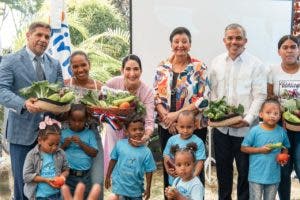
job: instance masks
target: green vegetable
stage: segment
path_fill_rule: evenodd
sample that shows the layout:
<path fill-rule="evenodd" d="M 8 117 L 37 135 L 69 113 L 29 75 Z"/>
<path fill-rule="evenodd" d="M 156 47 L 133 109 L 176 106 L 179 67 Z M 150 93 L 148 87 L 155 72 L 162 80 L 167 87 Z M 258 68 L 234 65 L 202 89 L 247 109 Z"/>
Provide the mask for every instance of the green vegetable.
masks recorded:
<path fill-rule="evenodd" d="M 236 113 L 240 115 L 243 115 L 244 111 L 244 108 L 240 103 L 237 108 L 233 108 L 235 114 Z"/>
<path fill-rule="evenodd" d="M 296 105 L 299 110 L 300 108 L 300 99 L 296 99 Z"/>
<path fill-rule="evenodd" d="M 140 116 L 144 116 L 146 113 L 146 109 L 143 103 L 138 99 L 136 99 L 136 115 L 142 117 Z"/>
<path fill-rule="evenodd" d="M 56 83 L 50 83 L 47 81 L 40 81 L 38 82 L 33 82 L 31 86 L 24 88 L 23 87 L 20 91 L 20 95 L 26 98 L 34 97 L 35 98 L 46 98 L 51 95 L 58 92 L 59 91 L 61 87 L 60 84 Z"/>
<path fill-rule="evenodd" d="M 66 103 L 70 102 L 75 98 L 74 94 L 75 93 L 71 91 L 66 93 L 65 93 L 63 97 L 60 98 L 60 102 Z"/>
<path fill-rule="evenodd" d="M 212 119 L 216 116 L 214 114 L 210 112 L 210 113 L 207 114 L 207 117 L 211 119 Z"/>
<path fill-rule="evenodd" d="M 272 149 L 278 149 L 276 148 L 280 149 L 284 148 L 284 147 L 281 142 L 277 142 L 279 143 L 272 143 L 265 145 L 268 147 Z"/>
<path fill-rule="evenodd" d="M 297 104 L 295 99 L 291 99 L 287 100 L 283 102 L 283 106 L 286 110 L 291 112 L 295 110 L 297 110 Z"/>
<path fill-rule="evenodd" d="M 47 97 L 47 99 L 58 102 L 60 101 L 60 95 L 57 93 L 55 93 Z"/>
<path fill-rule="evenodd" d="M 79 100 L 84 104 L 88 105 L 89 106 L 96 106 L 101 104 L 99 100 L 98 101 L 98 96 L 94 91 L 90 90 L 87 92 L 88 93 L 84 95 L 82 99 Z"/>
<path fill-rule="evenodd" d="M 114 100 L 121 99 L 125 98 L 129 96 L 133 96 L 128 92 L 124 92 L 126 91 L 116 93 L 116 92 L 111 91 L 107 91 L 105 101 L 108 105 L 114 105 L 113 102 Z"/>
<path fill-rule="evenodd" d="M 98 104 L 100 107 L 104 107 L 104 108 L 108 107 L 106 102 L 102 100 L 101 99 L 98 103 Z"/>
<path fill-rule="evenodd" d="M 225 115 L 225 113 L 221 111 L 218 111 L 215 115 L 213 119 L 215 119 L 215 120 L 223 118 Z"/>
<path fill-rule="evenodd" d="M 135 99 L 135 96 L 132 95 L 121 99 L 117 99 L 113 101 L 112 102 L 113 105 L 118 106 L 122 103 L 125 102 L 129 102 Z"/>
<path fill-rule="evenodd" d="M 239 103 L 238 107 L 228 105 L 225 100 L 225 96 L 221 99 L 216 101 L 210 101 L 209 104 L 208 108 L 205 109 L 203 113 L 204 115 L 210 119 L 217 120 L 226 117 L 226 115 L 233 114 L 243 115 L 244 111 L 244 107 L 240 104 Z"/>
<path fill-rule="evenodd" d="M 299 118 L 295 115 L 291 113 L 288 111 L 287 111 L 283 113 L 283 118 L 288 121 L 294 123 L 300 123 L 300 118 Z"/>

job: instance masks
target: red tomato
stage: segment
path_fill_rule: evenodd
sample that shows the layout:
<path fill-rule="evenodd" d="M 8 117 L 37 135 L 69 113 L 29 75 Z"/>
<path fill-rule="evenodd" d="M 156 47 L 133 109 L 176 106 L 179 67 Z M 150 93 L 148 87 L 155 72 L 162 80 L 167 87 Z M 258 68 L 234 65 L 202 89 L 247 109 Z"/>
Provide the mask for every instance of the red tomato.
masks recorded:
<path fill-rule="evenodd" d="M 64 185 L 65 181 L 64 177 L 58 176 L 59 177 L 55 177 L 52 183 L 56 186 L 58 187 L 62 187 L 60 186 Z"/>
<path fill-rule="evenodd" d="M 279 154 L 278 154 L 276 158 L 277 162 L 282 163 L 286 163 L 289 159 L 289 155 L 286 153 L 281 153 Z"/>

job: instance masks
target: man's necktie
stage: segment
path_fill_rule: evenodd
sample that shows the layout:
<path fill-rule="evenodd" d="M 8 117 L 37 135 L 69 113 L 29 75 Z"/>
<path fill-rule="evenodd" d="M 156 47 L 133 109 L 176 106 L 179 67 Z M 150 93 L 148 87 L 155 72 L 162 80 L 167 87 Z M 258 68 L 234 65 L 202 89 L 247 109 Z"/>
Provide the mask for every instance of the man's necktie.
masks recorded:
<path fill-rule="evenodd" d="M 45 76 L 44 71 L 42 67 L 42 57 L 35 56 L 37 57 L 34 58 L 36 62 L 36 72 L 38 81 L 40 81 L 45 80 Z"/>

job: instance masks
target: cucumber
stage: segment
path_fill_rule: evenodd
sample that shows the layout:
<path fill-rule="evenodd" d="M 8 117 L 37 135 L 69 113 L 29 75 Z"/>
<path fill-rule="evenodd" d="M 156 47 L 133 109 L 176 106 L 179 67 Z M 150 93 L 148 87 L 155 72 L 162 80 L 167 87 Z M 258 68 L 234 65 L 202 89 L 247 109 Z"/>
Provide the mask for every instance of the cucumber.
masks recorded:
<path fill-rule="evenodd" d="M 268 147 L 272 149 L 277 149 L 277 148 L 281 149 L 284 148 L 284 147 L 281 142 L 277 142 L 279 143 L 272 143 L 265 145 Z"/>
<path fill-rule="evenodd" d="M 131 95 L 132 96 L 129 96 L 125 98 L 113 100 L 112 103 L 114 106 L 119 106 L 121 103 L 125 102 L 129 102 L 133 100 L 134 100 L 135 96 Z"/>

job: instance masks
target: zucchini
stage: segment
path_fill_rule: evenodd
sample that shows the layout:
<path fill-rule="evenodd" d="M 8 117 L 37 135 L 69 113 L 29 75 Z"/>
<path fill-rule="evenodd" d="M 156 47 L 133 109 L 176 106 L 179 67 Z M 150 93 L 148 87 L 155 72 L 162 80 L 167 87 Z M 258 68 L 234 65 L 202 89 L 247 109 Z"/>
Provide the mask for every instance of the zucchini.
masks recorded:
<path fill-rule="evenodd" d="M 132 95 L 121 99 L 119 99 L 113 100 L 112 103 L 114 106 L 118 106 L 122 103 L 125 102 L 129 102 L 135 99 L 135 96 Z"/>

